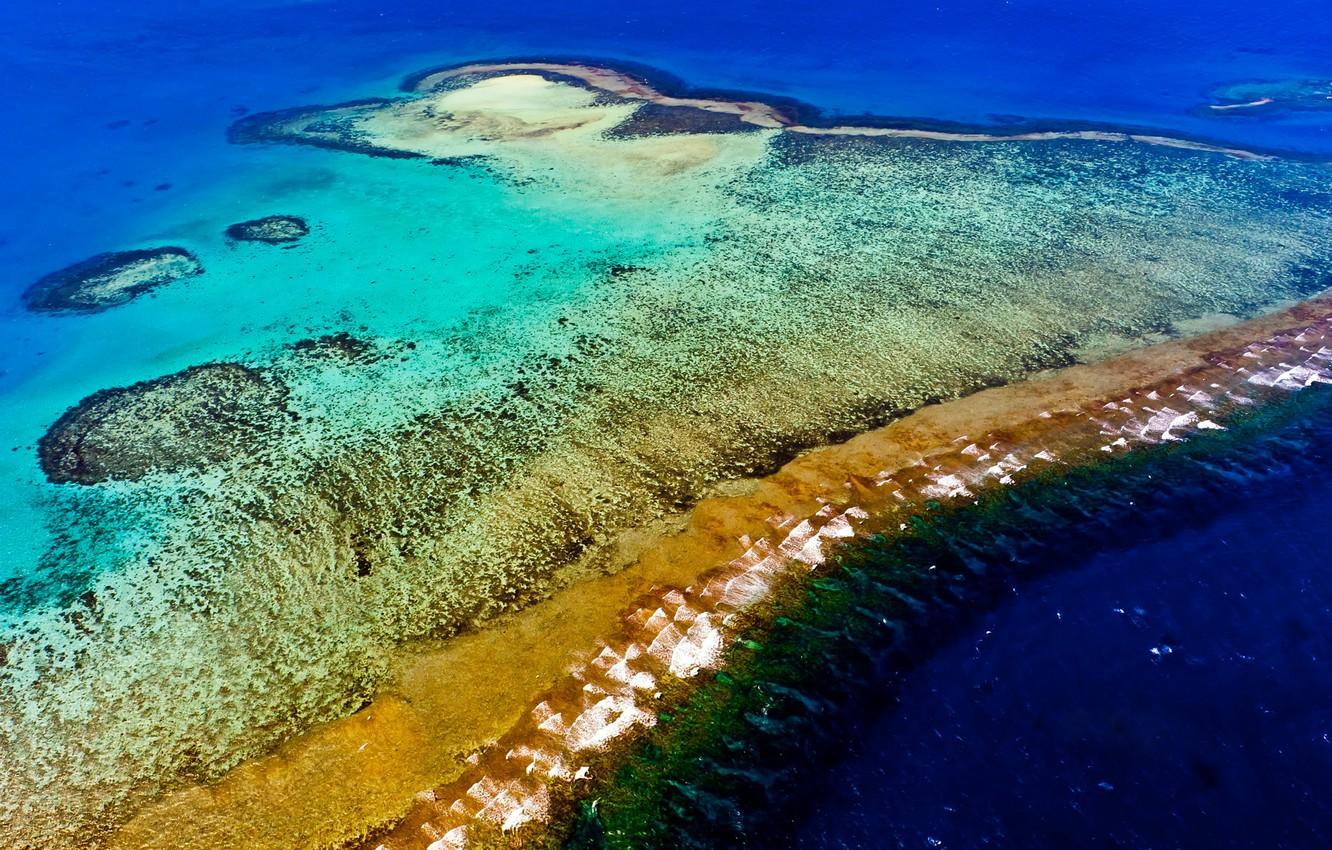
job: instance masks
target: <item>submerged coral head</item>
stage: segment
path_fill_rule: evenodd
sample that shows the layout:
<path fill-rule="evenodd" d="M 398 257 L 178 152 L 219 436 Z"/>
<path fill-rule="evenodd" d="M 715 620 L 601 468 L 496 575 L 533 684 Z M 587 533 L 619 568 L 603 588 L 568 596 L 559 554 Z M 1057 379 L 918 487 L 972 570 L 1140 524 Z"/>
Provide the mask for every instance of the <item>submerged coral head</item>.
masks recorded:
<path fill-rule="evenodd" d="M 127 303 L 145 293 L 178 280 L 203 273 L 203 266 L 191 252 L 179 247 L 166 247 L 102 253 L 44 276 L 28 288 L 22 296 L 25 306 L 34 312 L 97 312 Z"/>

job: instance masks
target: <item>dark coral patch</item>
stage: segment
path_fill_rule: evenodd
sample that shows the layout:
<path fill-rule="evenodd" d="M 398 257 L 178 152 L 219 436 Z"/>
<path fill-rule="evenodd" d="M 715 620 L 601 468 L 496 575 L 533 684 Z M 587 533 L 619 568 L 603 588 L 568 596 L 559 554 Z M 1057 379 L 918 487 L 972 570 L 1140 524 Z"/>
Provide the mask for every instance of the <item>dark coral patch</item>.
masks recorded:
<path fill-rule="evenodd" d="M 102 253 L 42 277 L 24 292 L 22 298 L 29 310 L 40 312 L 96 312 L 126 303 L 153 289 L 203 272 L 203 266 L 192 253 L 182 248 L 169 247 Z"/>
<path fill-rule="evenodd" d="M 1262 117 L 1285 112 L 1311 112 L 1332 110 L 1332 83 L 1325 79 L 1296 79 L 1281 80 L 1253 80 L 1234 82 L 1217 87 L 1212 93 L 1213 102 L 1205 105 L 1197 111 L 1213 117 Z"/>
<path fill-rule="evenodd" d="M 343 331 L 318 337 L 303 339 L 292 344 L 292 349 L 299 354 L 318 359 L 335 359 L 356 362 L 368 360 L 374 351 L 372 343 Z"/>
<path fill-rule="evenodd" d="M 151 471 L 200 470 L 236 457 L 253 456 L 290 416 L 286 406 L 289 391 L 280 381 L 253 368 L 233 363 L 209 363 L 129 386 L 98 391 L 65 412 L 38 442 L 39 462 L 48 479 L 55 483 L 92 484 L 109 480 L 137 480 Z"/>
<path fill-rule="evenodd" d="M 309 233 L 310 229 L 306 221 L 296 216 L 286 215 L 271 215 L 265 217 L 236 223 L 226 228 L 225 235 L 230 239 L 239 241 L 262 242 L 268 244 L 280 244 L 298 241 Z"/>
<path fill-rule="evenodd" d="M 713 111 L 690 106 L 671 106 L 652 103 L 645 103 L 628 118 L 605 133 L 608 138 L 622 139 L 664 135 L 691 134 L 721 134 L 760 131 L 762 127 L 742 120 L 738 114 Z"/>

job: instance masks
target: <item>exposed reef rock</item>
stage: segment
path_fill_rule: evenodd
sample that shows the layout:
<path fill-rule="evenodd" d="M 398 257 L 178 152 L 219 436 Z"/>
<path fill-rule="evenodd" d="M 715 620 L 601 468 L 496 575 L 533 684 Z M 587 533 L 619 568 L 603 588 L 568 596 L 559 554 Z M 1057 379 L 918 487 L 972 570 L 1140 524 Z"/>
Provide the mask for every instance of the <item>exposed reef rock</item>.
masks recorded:
<path fill-rule="evenodd" d="M 151 290 L 203 272 L 202 264 L 193 254 L 181 247 L 167 247 L 103 253 L 42 277 L 23 293 L 23 301 L 29 310 L 40 312 L 97 312 L 126 303 Z"/>
<path fill-rule="evenodd" d="M 645 102 L 630 118 L 605 133 L 608 138 L 635 138 L 647 136 L 685 134 L 712 134 L 759 131 L 761 127 L 743 120 L 739 115 L 712 111 L 690 106 L 671 106 Z"/>
<path fill-rule="evenodd" d="M 230 239 L 238 241 L 261 242 L 269 244 L 289 243 L 298 241 L 311 231 L 305 220 L 296 216 L 286 215 L 272 215 L 242 222 L 229 226 L 224 233 Z"/>
<path fill-rule="evenodd" d="M 41 467 L 51 482 L 93 484 L 108 480 L 137 480 L 153 470 L 173 471 L 204 468 L 240 456 L 251 455 L 290 416 L 286 410 L 287 388 L 279 381 L 252 368 L 234 363 L 209 363 L 127 387 L 98 391 L 64 413 L 38 442 Z"/>

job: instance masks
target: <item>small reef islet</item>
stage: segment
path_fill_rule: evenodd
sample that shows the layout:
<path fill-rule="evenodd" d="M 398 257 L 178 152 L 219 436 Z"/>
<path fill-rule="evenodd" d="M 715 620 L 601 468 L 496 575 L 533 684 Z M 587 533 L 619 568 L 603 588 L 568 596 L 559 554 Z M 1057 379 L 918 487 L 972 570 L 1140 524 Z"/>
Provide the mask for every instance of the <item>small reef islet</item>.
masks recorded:
<path fill-rule="evenodd" d="M 286 389 L 280 381 L 253 368 L 233 363 L 209 363 L 127 387 L 102 390 L 86 398 L 63 414 L 38 441 L 40 465 L 51 483 L 94 484 L 109 480 L 137 480 L 152 472 L 204 468 L 236 456 L 249 454 L 255 445 L 289 417 L 285 410 Z"/>
<path fill-rule="evenodd" d="M 230 240 L 242 242 L 259 242 L 269 244 L 280 244 L 296 242 L 308 235 L 310 231 L 308 223 L 302 218 L 291 215 L 270 215 L 261 218 L 239 222 L 228 227 L 224 233 Z"/>
<path fill-rule="evenodd" d="M 196 256 L 184 248 L 168 246 L 164 247 L 102 253 L 42 277 L 24 292 L 23 300 L 28 309 L 37 312 L 97 312 L 127 303 L 144 294 L 182 279 L 202 274 L 204 270 Z"/>
<path fill-rule="evenodd" d="M 1269 116 L 1282 113 L 1332 111 L 1332 79 L 1294 79 L 1290 80 L 1256 80 L 1236 82 L 1219 87 L 1212 92 L 1213 103 L 1207 104 L 1206 113 L 1218 116 Z"/>

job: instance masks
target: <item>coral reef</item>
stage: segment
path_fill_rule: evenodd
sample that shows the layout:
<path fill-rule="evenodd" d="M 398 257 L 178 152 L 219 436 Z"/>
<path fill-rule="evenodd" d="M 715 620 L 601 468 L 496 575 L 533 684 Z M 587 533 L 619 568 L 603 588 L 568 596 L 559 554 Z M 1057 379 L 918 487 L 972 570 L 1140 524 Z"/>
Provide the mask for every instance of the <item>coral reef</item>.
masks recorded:
<path fill-rule="evenodd" d="M 28 309 L 40 312 L 96 312 L 123 304 L 157 288 L 185 278 L 203 273 L 203 266 L 193 254 L 181 247 L 168 247 L 103 253 L 42 277 L 24 292 L 23 300 Z"/>
<path fill-rule="evenodd" d="M 60 512 L 49 560 L 84 567 L 59 606 L 6 609 L 14 633 L 0 680 L 0 844 L 44 847 L 92 841 L 89 824 L 115 824 L 187 778 L 209 782 L 313 727 L 338 745 L 284 748 L 257 796 L 181 792 L 120 836 L 120 847 L 290 847 L 294 810 L 312 845 L 333 846 L 402 811 L 418 789 L 443 786 L 501 719 L 518 717 L 569 665 L 569 653 L 608 633 L 597 628 L 652 583 L 688 587 L 699 573 L 744 551 L 778 511 L 808 517 L 821 507 L 783 503 L 768 484 L 743 518 L 713 506 L 701 510 L 703 531 L 657 572 L 635 572 L 634 546 L 734 481 L 766 474 L 805 451 L 982 389 L 1178 335 L 1208 316 L 1237 322 L 1326 286 L 1332 221 L 1322 166 L 1098 132 L 1013 138 L 952 133 L 810 132 L 794 128 L 795 114 L 762 100 L 665 93 L 634 77 L 584 66 L 483 65 L 440 75 L 404 98 L 248 117 L 235 127 L 236 141 L 282 141 L 426 161 L 353 163 L 352 172 L 408 174 L 424 195 L 464 178 L 485 203 L 447 222 L 466 251 L 468 227 L 504 232 L 504 245 L 467 281 L 488 296 L 466 316 L 433 317 L 415 309 L 432 278 L 420 271 L 366 274 L 353 302 L 333 319 L 276 323 L 274 344 L 244 356 L 266 361 L 220 383 L 242 403 L 234 433 L 197 430 L 168 398 L 115 390 L 106 406 L 90 402 L 47 439 L 54 480 L 138 478 L 106 486 L 43 488 Z M 435 680 L 339 722 L 391 684 L 402 647 L 474 630 L 487 651 L 439 668 Z M 701 109 L 754 130 L 617 137 L 611 131 L 647 107 Z M 569 586 L 580 603 L 517 638 L 502 625 Z M 912 435 L 916 449 L 974 429 L 935 422 Z M 306 252 L 254 252 L 302 270 Z M 142 446 L 126 445 L 137 418 L 154 419 Z M 426 168 L 484 156 L 485 169 Z M 369 269 L 381 259 L 355 246 L 353 267 Z M 214 474 L 145 475 L 150 468 Z M 225 807 L 248 799 L 243 819 Z"/>
<path fill-rule="evenodd" d="M 300 240 L 311 231 L 304 218 L 288 215 L 272 215 L 241 222 L 228 226 L 224 234 L 231 240 L 259 242 L 270 244 L 292 243 Z"/>
<path fill-rule="evenodd" d="M 1207 476 L 1214 491 L 1237 474 L 1209 455 L 1211 434 L 1248 426 L 1250 440 L 1298 460 L 1300 453 L 1281 435 L 1263 441 L 1262 426 L 1280 418 L 1293 394 L 1315 387 L 1315 411 L 1325 411 L 1332 377 L 1332 315 L 1325 313 L 1311 323 L 1205 356 L 1204 362 L 1146 386 L 1063 404 L 1027 420 L 1015 417 L 998 430 L 956 436 L 950 448 L 924 455 L 913 463 L 848 476 L 843 487 L 825 490 L 828 502 L 806 516 L 775 516 L 769 534 L 751 542 L 742 554 L 687 587 L 655 587 L 624 614 L 619 628 L 536 703 L 518 723 L 452 784 L 426 791 L 402 825 L 362 845 L 367 850 L 466 850 L 508 834 L 517 846 L 549 846 L 540 835 L 568 798 L 599 794 L 576 785 L 616 764 L 604 755 L 648 737 L 652 745 L 619 775 L 610 848 L 675 847 L 683 834 L 740 829 L 732 812 L 765 812 L 768 806 L 747 804 L 716 818 L 680 782 L 743 789 L 691 767 L 704 735 L 718 757 L 746 736 L 744 709 L 730 702 L 735 656 L 749 657 L 772 637 L 802 638 L 789 619 L 816 569 L 811 596 L 829 588 L 825 567 L 854 539 L 870 539 L 891 568 L 853 593 L 843 595 L 803 648 L 832 665 L 849 654 L 830 651 L 842 623 L 871 628 L 887 651 L 904 651 L 906 625 L 976 595 L 973 585 L 1003 581 L 1004 573 L 978 565 L 988 560 L 1019 564 L 1032 559 L 1033 550 L 1113 526 L 1113 520 L 1094 517 L 1068 480 L 1112 459 L 1139 475 L 1124 485 L 1165 505 L 1162 486 L 1188 488 L 1182 476 L 1168 476 L 1165 486 L 1141 466 L 1161 460 L 1150 449 L 1201 440 L 1203 449 L 1193 474 Z M 1005 526 L 1003 534 L 961 532 L 967 539 L 939 553 L 914 544 L 916 535 L 932 540 L 931 514 L 974 511 L 981 501 L 1013 504 L 1025 521 L 1040 515 L 1037 501 L 1054 502 L 1033 532 Z M 774 697 L 760 690 L 745 705 L 764 722 L 748 721 L 770 747 L 792 747 L 795 730 L 764 709 Z M 1124 514 L 1135 502 L 1102 476 L 1095 485 L 1102 512 Z M 1248 459 L 1245 444 L 1231 437 L 1229 463 L 1243 469 Z M 1319 444 L 1321 415 L 1303 435 L 1303 452 Z M 787 653 L 781 661 L 811 675 L 805 658 Z M 863 436 L 861 463 L 871 456 L 877 434 Z M 686 732 L 677 727 L 679 710 L 695 709 Z M 788 679 L 785 699 L 812 683 Z M 786 604 L 757 615 L 786 589 Z M 687 752 L 664 765 L 660 755 L 674 748 Z M 1077 523 L 1056 533 L 1060 511 Z M 741 846 L 743 834 L 726 836 L 722 846 Z M 707 726 L 721 717 L 733 725 L 720 731 Z M 691 679 L 703 694 L 689 694 Z M 870 610 L 852 608 L 854 598 Z"/>
<path fill-rule="evenodd" d="M 373 356 L 374 348 L 372 343 L 344 331 L 337 332 L 317 337 L 302 339 L 292 343 L 291 350 L 300 355 L 317 360 L 352 363 L 363 361 Z"/>
<path fill-rule="evenodd" d="M 265 439 L 289 417 L 285 408 L 286 389 L 280 382 L 254 369 L 239 364 L 217 363 L 195 366 L 175 374 L 121 388 L 102 390 L 88 397 L 62 415 L 39 441 L 38 452 L 42 469 L 53 483 L 93 484 L 112 479 L 136 480 L 153 471 L 197 470 L 229 460 L 255 455 Z"/>

